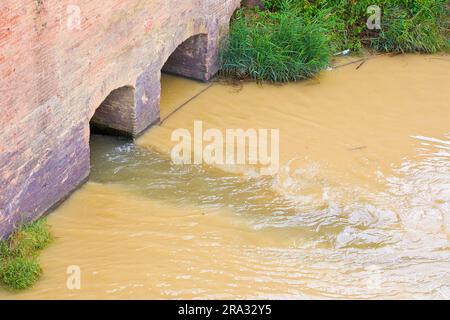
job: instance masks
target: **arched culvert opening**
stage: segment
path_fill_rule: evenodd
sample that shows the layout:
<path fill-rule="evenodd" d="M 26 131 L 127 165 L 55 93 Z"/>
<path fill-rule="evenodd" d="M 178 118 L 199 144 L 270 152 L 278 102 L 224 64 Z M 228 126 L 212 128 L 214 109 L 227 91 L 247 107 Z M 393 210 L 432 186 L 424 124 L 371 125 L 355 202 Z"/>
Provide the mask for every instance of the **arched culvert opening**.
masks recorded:
<path fill-rule="evenodd" d="M 161 81 L 160 72 L 167 73 L 197 80 L 208 81 L 217 71 L 217 47 L 213 44 L 209 45 L 210 36 L 204 32 L 192 36 L 185 40 L 174 49 L 160 70 L 150 67 L 138 76 L 135 87 L 125 86 L 112 91 L 98 108 L 91 120 L 91 132 L 94 133 L 118 135 L 136 137 L 152 125 L 159 123 L 161 119 L 160 99 L 161 95 Z M 179 93 L 182 104 L 198 92 L 191 93 L 196 89 L 191 89 L 184 93 L 177 90 L 177 96 Z M 183 98 L 186 93 L 186 99 Z"/>
<path fill-rule="evenodd" d="M 132 136 L 134 132 L 135 122 L 135 89 L 131 86 L 124 86 L 112 91 L 96 110 L 96 111 L 90 122 L 91 133 L 116 135 L 127 136 Z"/>
<path fill-rule="evenodd" d="M 170 56 L 162 68 L 162 72 L 181 76 L 198 80 L 207 81 L 217 72 L 217 62 L 214 56 L 214 53 L 208 45 L 208 34 L 198 34 L 189 38 L 179 45 Z"/>

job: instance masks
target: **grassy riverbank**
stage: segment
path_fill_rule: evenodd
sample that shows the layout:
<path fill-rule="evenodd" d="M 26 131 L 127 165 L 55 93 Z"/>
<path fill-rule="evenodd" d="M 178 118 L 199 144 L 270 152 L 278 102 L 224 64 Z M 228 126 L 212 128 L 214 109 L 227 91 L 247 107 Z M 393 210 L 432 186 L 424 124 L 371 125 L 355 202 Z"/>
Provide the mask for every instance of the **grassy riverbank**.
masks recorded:
<path fill-rule="evenodd" d="M 348 49 L 353 53 L 359 53 L 365 48 L 377 52 L 422 53 L 433 53 L 449 50 L 449 11 L 446 0 L 363 0 L 359 1 L 345 0 L 264 0 L 265 10 L 240 9 L 232 20 L 229 40 L 224 46 L 221 57 L 222 75 L 237 79 L 253 79 L 258 81 L 283 82 L 299 80 L 313 77 L 322 69 L 329 65 L 329 60 L 333 53 Z M 371 19 L 376 12 L 373 6 L 377 6 L 380 10 L 379 29 L 370 29 L 367 25 L 367 21 L 375 24 L 376 20 Z"/>
<path fill-rule="evenodd" d="M 45 248 L 51 242 L 52 237 L 45 219 L 41 219 L 32 223 L 23 226 L 17 230 L 6 240 L 0 241 L 0 285 L 5 288 L 11 290 L 22 290 L 33 286 L 42 274 L 42 270 L 38 262 L 38 258 L 39 252 Z"/>

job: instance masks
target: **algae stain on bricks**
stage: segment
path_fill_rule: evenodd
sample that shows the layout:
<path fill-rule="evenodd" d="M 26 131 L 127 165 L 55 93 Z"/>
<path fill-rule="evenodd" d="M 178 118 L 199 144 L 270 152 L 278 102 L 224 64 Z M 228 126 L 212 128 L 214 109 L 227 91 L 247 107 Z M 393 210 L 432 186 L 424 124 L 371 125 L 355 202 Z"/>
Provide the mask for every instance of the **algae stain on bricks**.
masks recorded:
<path fill-rule="evenodd" d="M 107 8 L 94 1 L 81 0 L 63 5 L 56 0 L 34 2 L 26 0 L 3 0 L 0 9 L 0 86 L 3 95 L 0 101 L 0 187 L 0 238 L 8 235 L 15 225 L 37 218 L 52 208 L 87 179 L 90 168 L 89 146 L 90 120 L 111 92 L 120 88 L 128 88 L 127 104 L 121 110 L 113 100 L 103 105 L 96 117 L 105 127 L 125 129 L 127 134 L 135 136 L 159 120 L 160 76 L 162 69 L 195 79 L 208 80 L 217 72 L 219 43 L 228 31 L 231 16 L 240 5 L 240 0 L 110 0 Z"/>

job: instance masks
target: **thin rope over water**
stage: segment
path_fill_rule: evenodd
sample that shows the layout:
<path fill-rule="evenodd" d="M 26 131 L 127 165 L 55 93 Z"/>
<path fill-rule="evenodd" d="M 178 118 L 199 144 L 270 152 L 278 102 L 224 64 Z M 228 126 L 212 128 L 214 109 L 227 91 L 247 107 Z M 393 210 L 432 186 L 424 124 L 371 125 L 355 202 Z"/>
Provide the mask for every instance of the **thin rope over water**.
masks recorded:
<path fill-rule="evenodd" d="M 161 125 L 170 117 L 181 109 L 209 89 L 215 84 L 213 83 L 211 83 L 211 84 L 189 99 L 174 110 L 168 115 L 164 118 L 165 119 L 160 120 L 159 125 Z"/>

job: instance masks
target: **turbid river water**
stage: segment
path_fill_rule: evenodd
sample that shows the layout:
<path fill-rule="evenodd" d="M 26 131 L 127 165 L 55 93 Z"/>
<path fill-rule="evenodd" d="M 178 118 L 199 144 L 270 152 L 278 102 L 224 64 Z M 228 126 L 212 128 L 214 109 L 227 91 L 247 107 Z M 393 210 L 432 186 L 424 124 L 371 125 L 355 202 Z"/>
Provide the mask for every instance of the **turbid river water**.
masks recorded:
<path fill-rule="evenodd" d="M 280 86 L 245 84 L 238 86 L 217 83 L 210 85 L 163 75 L 162 118 L 170 116 L 161 126 L 153 128 L 135 142 L 113 137 L 92 136 L 92 174 L 89 182 L 48 217 L 56 241 L 40 257 L 45 274 L 32 290 L 17 294 L 0 291 L 0 298 L 84 298 L 137 298 L 231 298 L 450 298 L 450 58 L 446 56 L 397 56 L 373 58 L 357 69 L 355 64 L 324 72 L 315 80 Z M 172 130 L 179 128 L 192 128 L 194 120 L 201 120 L 207 128 L 276 128 L 280 130 L 280 172 L 274 176 L 259 176 L 252 167 L 224 168 L 196 165 L 177 166 L 171 163 L 169 153 L 175 143 L 170 141 Z M 67 267 L 76 265 L 81 269 L 81 290 L 67 289 Z M 206 90 L 175 113 L 176 108 L 206 88 Z"/>

